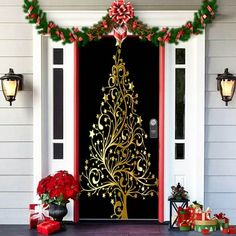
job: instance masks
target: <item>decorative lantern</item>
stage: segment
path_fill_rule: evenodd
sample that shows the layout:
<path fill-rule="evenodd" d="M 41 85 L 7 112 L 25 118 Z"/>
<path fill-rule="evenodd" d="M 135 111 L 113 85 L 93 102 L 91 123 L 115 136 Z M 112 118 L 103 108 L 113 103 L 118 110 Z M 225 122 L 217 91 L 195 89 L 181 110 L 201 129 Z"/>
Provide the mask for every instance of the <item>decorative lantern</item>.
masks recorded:
<path fill-rule="evenodd" d="M 5 99 L 10 102 L 10 106 L 12 106 L 12 102 L 15 101 L 15 100 L 17 93 L 18 90 L 22 90 L 23 82 L 23 75 L 19 74 L 14 74 L 14 73 L 13 69 L 9 69 L 9 73 L 4 75 L 4 76 L 0 78 L 1 80 L 2 89 Z"/>
<path fill-rule="evenodd" d="M 224 74 L 219 74 L 217 78 L 217 90 L 220 91 L 222 99 L 222 100 L 226 102 L 226 106 L 228 106 L 228 102 L 232 100 L 235 90 L 236 81 L 236 77 L 232 74 L 228 72 L 228 68 L 226 68 Z"/>

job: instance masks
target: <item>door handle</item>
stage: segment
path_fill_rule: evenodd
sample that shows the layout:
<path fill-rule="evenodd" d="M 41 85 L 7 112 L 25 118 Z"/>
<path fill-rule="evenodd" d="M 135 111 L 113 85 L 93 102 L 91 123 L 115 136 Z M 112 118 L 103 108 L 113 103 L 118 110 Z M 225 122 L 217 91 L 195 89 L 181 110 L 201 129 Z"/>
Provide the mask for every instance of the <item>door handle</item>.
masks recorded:
<path fill-rule="evenodd" d="M 149 127 L 149 137 L 152 139 L 157 139 L 158 137 L 158 124 L 157 119 L 153 118 L 151 120 L 150 118 Z"/>

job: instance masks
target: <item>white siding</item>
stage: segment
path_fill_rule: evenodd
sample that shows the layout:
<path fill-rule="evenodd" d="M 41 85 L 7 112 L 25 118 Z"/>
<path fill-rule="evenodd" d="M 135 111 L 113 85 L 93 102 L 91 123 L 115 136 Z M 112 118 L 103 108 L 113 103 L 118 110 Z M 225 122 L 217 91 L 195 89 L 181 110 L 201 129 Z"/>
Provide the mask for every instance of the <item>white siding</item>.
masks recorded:
<path fill-rule="evenodd" d="M 231 29 L 236 29 L 236 20 L 235 15 L 236 1 L 230 1 L 226 0 L 221 2 L 222 8 L 219 9 L 219 16 L 216 22 L 208 28 L 207 33 L 206 84 L 206 130 L 205 177 L 205 199 L 206 205 L 212 208 L 214 213 L 223 211 L 228 215 L 232 224 L 236 224 L 236 207 L 233 203 L 236 195 L 236 171 L 235 169 L 236 159 L 236 98 L 234 98 L 227 108 L 221 99 L 216 87 L 216 78 L 218 73 L 223 73 L 224 69 L 228 67 L 230 72 L 236 74 L 236 31 Z"/>
<path fill-rule="evenodd" d="M 11 108 L 5 100 L 1 91 L 0 98 L 0 224 L 26 224 L 28 221 L 28 204 L 32 202 L 33 196 L 33 164 L 32 135 L 33 129 L 32 86 L 33 82 L 32 67 L 32 27 L 25 22 L 21 6 L 23 1 L 0 1 L 0 76 L 8 72 L 9 68 L 13 68 L 16 73 L 24 73 L 24 90 L 18 93 L 16 101 Z"/>
<path fill-rule="evenodd" d="M 17 100 L 11 109 L 0 94 L 0 224 L 6 224 L 27 223 L 27 205 L 33 200 L 32 165 L 33 160 L 32 149 L 32 134 L 33 130 L 32 113 L 32 88 L 33 84 L 32 65 L 32 27 L 24 21 L 24 15 L 21 9 L 22 1 L 16 0 L 0 0 L 0 76 L 8 71 L 11 66 L 18 73 L 23 73 L 25 77 L 24 91 L 18 93 Z M 231 222 L 236 224 L 236 206 L 232 205 L 236 195 L 236 173 L 235 169 L 236 159 L 236 97 L 226 108 L 220 97 L 219 92 L 216 91 L 216 77 L 218 73 L 222 73 L 225 68 L 229 67 L 230 72 L 236 73 L 236 4 L 236 0 L 225 0 L 220 2 L 220 14 L 213 25 L 209 26 L 206 33 L 207 41 L 206 76 L 206 152 L 205 157 L 206 161 L 205 194 L 206 205 L 212 207 L 214 211 L 225 211 L 231 218 Z M 106 9 L 110 6 L 111 0 L 66 0 L 39 0 L 44 9 L 65 10 L 88 9 Z M 171 10 L 198 9 L 201 0 L 132 0 L 135 9 Z"/>

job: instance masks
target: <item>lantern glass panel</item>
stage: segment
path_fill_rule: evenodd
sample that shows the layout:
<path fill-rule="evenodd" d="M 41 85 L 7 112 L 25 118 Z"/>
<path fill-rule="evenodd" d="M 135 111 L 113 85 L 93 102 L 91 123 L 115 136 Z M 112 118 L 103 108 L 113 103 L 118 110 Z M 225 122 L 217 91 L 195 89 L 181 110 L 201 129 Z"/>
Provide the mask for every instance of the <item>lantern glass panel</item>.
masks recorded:
<path fill-rule="evenodd" d="M 235 81 L 233 80 L 223 80 L 221 81 L 222 95 L 225 97 L 232 97 L 232 96 L 234 92 Z"/>
<path fill-rule="evenodd" d="M 18 81 L 14 80 L 4 80 L 3 83 L 3 91 L 5 95 L 5 96 L 10 97 L 12 97 L 16 95 L 17 89 Z"/>

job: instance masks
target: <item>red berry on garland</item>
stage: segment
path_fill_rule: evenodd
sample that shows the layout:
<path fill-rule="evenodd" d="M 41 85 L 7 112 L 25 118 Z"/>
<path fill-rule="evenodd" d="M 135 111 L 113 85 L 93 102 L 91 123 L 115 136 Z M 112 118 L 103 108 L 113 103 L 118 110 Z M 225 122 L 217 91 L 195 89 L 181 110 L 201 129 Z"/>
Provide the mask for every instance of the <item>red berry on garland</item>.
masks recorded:
<path fill-rule="evenodd" d="M 80 41 L 83 41 L 83 39 L 84 38 L 80 37 L 79 36 L 78 41 L 82 42 Z"/>
<path fill-rule="evenodd" d="M 28 18 L 33 19 L 35 19 L 39 16 L 36 14 L 29 14 Z"/>
<path fill-rule="evenodd" d="M 165 33 L 168 31 L 166 27 L 164 28 L 162 28 L 162 32 Z"/>
<path fill-rule="evenodd" d="M 73 31 L 76 33 L 80 31 L 79 30 L 78 27 L 73 27 Z"/>
<path fill-rule="evenodd" d="M 108 28 L 108 25 L 106 21 L 103 21 L 102 23 L 104 28 Z"/>
<path fill-rule="evenodd" d="M 89 38 L 89 41 L 92 41 L 94 38 L 92 34 L 87 34 Z"/>
<path fill-rule="evenodd" d="M 146 37 L 148 41 L 151 41 L 152 37 L 152 34 L 148 34 Z"/>
<path fill-rule="evenodd" d="M 135 29 L 136 29 L 138 24 L 137 21 L 134 21 L 132 26 L 134 30 Z"/>

